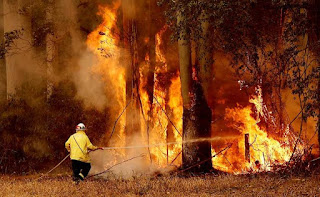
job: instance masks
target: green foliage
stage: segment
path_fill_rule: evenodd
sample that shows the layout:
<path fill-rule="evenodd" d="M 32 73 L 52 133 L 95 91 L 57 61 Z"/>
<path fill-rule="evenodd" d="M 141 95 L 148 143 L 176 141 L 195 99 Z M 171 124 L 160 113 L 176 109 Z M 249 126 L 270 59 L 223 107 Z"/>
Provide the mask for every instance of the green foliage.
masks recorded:
<path fill-rule="evenodd" d="M 315 11 L 317 2 L 309 0 L 305 1 L 301 0 L 269 0 L 265 1 L 255 0 L 231 1 L 233 0 L 196 0 L 192 1 L 182 0 L 177 1 L 169 0 L 161 0 L 158 5 L 167 6 L 166 14 L 168 22 L 173 31 L 173 40 L 179 39 L 180 34 L 182 27 L 188 27 L 187 39 L 201 39 L 201 20 L 205 20 L 210 23 L 211 33 L 208 40 L 214 49 L 225 52 L 232 58 L 231 65 L 234 69 L 238 78 L 244 82 L 243 86 L 250 87 L 255 87 L 258 85 L 262 87 L 265 100 L 273 112 L 279 112 L 279 118 L 283 109 L 281 91 L 290 87 L 293 95 L 297 96 L 301 104 L 302 114 L 304 119 L 319 114 L 319 99 L 318 82 L 320 79 L 319 72 L 316 68 L 319 61 L 319 51 L 320 47 L 319 36 L 320 31 L 318 27 L 320 19 L 319 14 Z M 185 24 L 177 24 L 177 13 L 181 13 L 186 19 Z M 207 18 L 203 19 L 200 17 L 203 12 L 207 13 Z"/>
<path fill-rule="evenodd" d="M 205 20 L 209 20 L 211 24 L 213 31 L 217 25 L 218 26 L 224 22 L 224 19 L 228 13 L 232 11 L 231 7 L 236 3 L 234 1 L 222 0 L 217 0 L 213 1 L 203 0 L 204 1 L 194 0 L 191 1 L 187 0 L 174 1 L 168 0 L 158 0 L 158 5 L 167 7 L 165 14 L 167 18 L 167 22 L 173 30 L 172 40 L 176 40 L 179 39 L 181 29 L 186 26 L 188 30 L 190 36 L 191 33 L 193 35 L 187 38 L 197 40 L 201 38 L 201 21 Z M 178 11 L 186 20 L 177 23 L 177 15 Z M 200 17 L 203 12 L 207 13 L 207 18 L 202 18 Z"/>

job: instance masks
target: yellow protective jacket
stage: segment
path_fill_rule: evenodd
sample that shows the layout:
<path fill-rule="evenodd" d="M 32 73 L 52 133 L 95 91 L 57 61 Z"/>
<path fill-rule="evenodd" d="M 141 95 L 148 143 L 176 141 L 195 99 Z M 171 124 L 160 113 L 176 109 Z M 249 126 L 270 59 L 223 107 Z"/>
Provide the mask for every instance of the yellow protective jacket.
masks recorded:
<path fill-rule="evenodd" d="M 78 131 L 74 134 L 69 137 L 65 144 L 66 149 L 70 152 L 70 156 L 71 160 L 76 160 L 88 163 L 90 163 L 90 158 L 88 152 L 88 150 L 94 150 L 98 148 L 95 146 L 93 146 L 88 137 L 84 131 L 80 130 L 81 131 Z"/>

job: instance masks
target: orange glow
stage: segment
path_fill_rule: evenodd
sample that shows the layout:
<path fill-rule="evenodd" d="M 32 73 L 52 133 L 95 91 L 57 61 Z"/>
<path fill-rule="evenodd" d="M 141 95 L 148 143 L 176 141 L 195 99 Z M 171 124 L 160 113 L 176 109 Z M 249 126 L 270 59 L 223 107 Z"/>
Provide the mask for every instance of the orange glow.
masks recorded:
<path fill-rule="evenodd" d="M 152 103 L 150 104 L 148 100 L 148 94 L 143 88 L 139 88 L 144 114 L 150 114 L 149 120 L 150 118 L 149 133 L 149 144 L 166 144 L 168 141 L 168 129 L 172 129 L 172 126 L 165 113 L 170 114 L 170 119 L 175 125 L 181 134 L 182 128 L 182 102 L 180 89 L 181 85 L 179 76 L 171 79 L 171 83 L 169 90 L 163 87 L 161 76 L 164 76 L 167 72 L 167 63 L 162 50 L 162 35 L 168 29 L 165 25 L 156 35 L 156 44 L 155 48 L 156 56 L 156 63 L 154 77 L 154 86 L 153 90 L 154 98 Z M 173 144 L 175 145 L 165 146 L 151 147 L 150 150 L 153 164 L 154 163 L 161 167 L 165 167 L 166 165 L 171 163 L 174 159 L 174 163 L 180 165 L 181 163 L 181 158 L 176 158 L 181 150 L 181 144 Z M 140 81 L 141 87 L 147 86 L 145 77 L 142 71 L 144 66 L 149 68 L 149 54 L 145 54 L 145 61 L 147 62 L 140 67 Z M 181 136 L 174 129 L 173 134 L 173 142 L 181 142 Z M 142 130 L 146 130 L 145 125 Z M 170 107 L 171 112 L 168 111 Z M 140 125 L 146 124 L 144 123 Z"/>
<path fill-rule="evenodd" d="M 94 54 L 97 59 L 96 64 L 92 67 L 92 71 L 101 75 L 108 85 L 106 88 L 112 87 L 112 91 L 114 91 L 114 96 L 116 97 L 117 105 L 113 112 L 115 117 L 118 113 L 119 115 L 121 111 L 125 106 L 126 100 L 125 90 L 126 86 L 125 77 L 125 69 L 124 65 L 119 65 L 120 59 L 120 49 L 117 45 L 117 38 L 112 34 L 112 29 L 116 27 L 116 12 L 120 6 L 120 1 L 117 1 L 112 9 L 105 7 L 99 7 L 98 15 L 103 18 L 103 23 L 98 26 L 95 30 L 88 35 L 87 40 L 87 46 L 90 51 Z M 125 125 L 125 113 L 119 121 L 119 125 L 120 125 L 117 129 L 117 139 L 113 142 L 115 146 L 125 146 L 125 140 L 124 129 L 123 125 Z"/>
<path fill-rule="evenodd" d="M 149 96 L 145 88 L 148 84 L 146 71 L 150 70 L 150 53 L 144 54 L 144 61 L 141 61 L 139 67 L 140 76 L 139 83 L 139 94 L 143 110 L 140 111 L 140 121 L 141 129 L 140 133 L 142 137 L 141 144 L 146 145 L 149 141 L 152 163 L 161 168 L 171 164 L 172 163 L 177 166 L 181 165 L 182 161 L 180 153 L 182 149 L 182 123 L 183 107 L 181 93 L 181 85 L 179 73 L 174 76 L 168 72 L 168 66 L 164 51 L 163 40 L 163 36 L 168 27 L 164 26 L 155 36 L 156 44 L 155 48 L 156 56 L 156 62 L 154 76 L 153 96 L 155 97 L 151 103 Z M 263 96 L 259 87 L 258 87 L 255 95 L 249 99 L 248 106 L 244 107 L 239 105 L 234 108 L 227 108 L 224 120 L 230 129 L 237 131 L 239 135 L 220 137 L 222 142 L 229 143 L 233 143 L 232 147 L 220 155 L 212 159 L 213 165 L 216 169 L 232 173 L 253 172 L 272 170 L 272 165 L 285 162 L 290 159 L 293 149 L 293 142 L 297 139 L 289 127 L 282 137 L 270 135 L 275 131 L 268 131 L 258 124 L 262 121 L 275 122 L 263 102 Z M 115 119 L 126 106 L 126 75 L 125 65 L 121 65 L 123 61 L 121 55 L 130 53 L 118 47 L 119 40 L 113 33 L 116 28 L 116 13 L 120 6 L 120 1 L 117 1 L 111 9 L 107 7 L 100 7 L 98 15 L 103 18 L 103 23 L 96 28 L 93 32 L 88 35 L 87 44 L 88 48 L 95 56 L 97 60 L 96 64 L 92 68 L 92 72 L 99 73 L 107 83 L 106 91 L 113 90 L 116 103 L 113 103 L 112 116 Z M 116 132 L 109 146 L 125 147 L 125 137 L 126 139 L 124 127 L 126 118 L 124 114 L 120 119 Z M 249 134 L 250 152 L 250 163 L 245 160 L 245 146 L 244 134 Z M 126 152 L 120 149 L 116 153 L 124 156 Z M 221 99 L 217 103 L 225 104 L 227 100 Z M 144 45 L 151 40 L 148 37 L 144 39 Z M 193 67 L 193 77 L 196 81 L 196 71 Z M 175 129 L 168 120 L 168 116 L 176 127 Z M 145 157 L 145 163 L 150 162 L 149 157 Z M 219 151 L 212 148 L 212 155 Z M 147 123 L 149 127 L 148 129 L 149 137 L 147 134 Z M 162 145 L 169 142 L 172 143 L 169 145 Z M 160 146 L 153 146 L 158 144 L 163 144 Z"/>
<path fill-rule="evenodd" d="M 244 107 L 238 106 L 232 109 L 227 108 L 226 111 L 225 121 L 229 123 L 231 128 L 237 130 L 240 134 L 232 141 L 228 141 L 234 144 L 224 155 L 213 158 L 213 163 L 216 168 L 225 171 L 235 173 L 267 171 L 271 171 L 273 165 L 281 164 L 289 161 L 293 151 L 294 141 L 297 138 L 291 138 L 295 135 L 288 130 L 286 135 L 278 138 L 274 137 L 263 128 L 258 125 L 260 121 L 260 117 L 265 117 L 269 116 L 266 106 L 264 106 L 260 87 L 257 90 L 257 95 L 250 98 L 249 103 L 255 104 Z M 250 157 L 250 163 L 245 160 L 245 140 L 244 135 L 249 133 Z M 254 113 L 253 110 L 254 108 L 257 114 L 257 118 L 253 117 Z M 216 151 L 212 150 L 212 154 L 214 155 Z"/>

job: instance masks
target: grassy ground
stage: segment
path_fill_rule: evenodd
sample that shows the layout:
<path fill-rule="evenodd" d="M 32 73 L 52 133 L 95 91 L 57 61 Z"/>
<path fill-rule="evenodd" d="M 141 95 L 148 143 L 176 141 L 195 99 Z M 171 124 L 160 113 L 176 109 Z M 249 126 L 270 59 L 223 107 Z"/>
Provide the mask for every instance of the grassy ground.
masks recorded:
<path fill-rule="evenodd" d="M 128 180 L 118 179 L 109 180 L 99 179 L 89 179 L 77 185 L 73 184 L 70 176 L 52 176 L 37 180 L 37 177 L 0 176 L 0 196 L 135 196 L 139 195 L 150 196 L 320 196 L 320 176 L 316 175 L 309 177 L 292 177 L 282 178 L 278 176 L 262 175 L 254 177 L 227 175 L 216 176 L 212 176 L 187 178 L 172 176 L 168 176 L 152 178 L 141 177 L 139 178 L 132 178 Z"/>

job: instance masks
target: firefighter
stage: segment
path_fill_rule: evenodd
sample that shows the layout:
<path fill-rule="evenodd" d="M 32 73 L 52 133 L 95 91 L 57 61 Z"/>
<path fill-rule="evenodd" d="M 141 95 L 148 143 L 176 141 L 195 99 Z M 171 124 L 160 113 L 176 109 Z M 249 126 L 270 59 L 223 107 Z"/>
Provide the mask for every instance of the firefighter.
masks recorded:
<path fill-rule="evenodd" d="M 70 151 L 70 156 L 72 164 L 73 174 L 73 179 L 76 184 L 77 184 L 87 176 L 91 168 L 90 159 L 88 152 L 88 150 L 94 150 L 103 149 L 97 147 L 93 145 L 92 144 L 89 139 L 85 132 L 86 131 L 86 127 L 83 123 L 79 123 L 76 128 L 76 133 L 70 136 L 68 140 L 66 141 L 65 146 L 69 153 Z"/>

